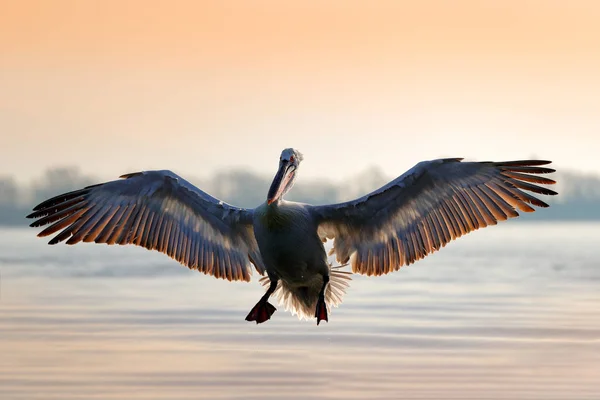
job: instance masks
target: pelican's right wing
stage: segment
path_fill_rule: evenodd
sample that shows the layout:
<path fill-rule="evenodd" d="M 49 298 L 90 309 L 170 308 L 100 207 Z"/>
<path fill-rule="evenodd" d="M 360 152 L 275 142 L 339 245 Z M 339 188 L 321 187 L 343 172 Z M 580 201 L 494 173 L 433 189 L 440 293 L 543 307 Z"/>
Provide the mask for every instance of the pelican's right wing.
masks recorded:
<path fill-rule="evenodd" d="M 52 224 L 37 235 L 46 236 L 62 231 L 48 243 L 53 244 L 66 240 L 69 245 L 80 241 L 123 245 L 133 244 L 162 252 L 192 269 L 224 279 L 249 281 L 253 265 L 262 276 L 265 271 L 253 230 L 252 221 L 252 210 L 234 207 L 212 197 L 170 171 L 147 171 L 123 175 L 122 179 L 91 186 L 54 197 L 39 204 L 27 218 L 37 218 L 30 226 L 35 227 Z"/>
<path fill-rule="evenodd" d="M 554 184 L 553 180 L 538 175 L 555 171 L 541 166 L 550 161 L 533 160 L 500 162 L 461 162 L 460 157 L 421 162 L 401 176 L 379 189 L 356 200 L 338 204 L 309 207 L 322 239 L 334 239 L 333 251 L 341 264 L 351 261 L 353 271 L 369 275 L 379 275 L 396 270 L 426 256 L 439 249 L 450 241 L 467 233 L 519 215 L 516 209 L 526 212 L 535 211 L 529 204 L 545 208 L 549 205 L 524 191 L 554 196 L 554 191 L 531 183 Z"/>

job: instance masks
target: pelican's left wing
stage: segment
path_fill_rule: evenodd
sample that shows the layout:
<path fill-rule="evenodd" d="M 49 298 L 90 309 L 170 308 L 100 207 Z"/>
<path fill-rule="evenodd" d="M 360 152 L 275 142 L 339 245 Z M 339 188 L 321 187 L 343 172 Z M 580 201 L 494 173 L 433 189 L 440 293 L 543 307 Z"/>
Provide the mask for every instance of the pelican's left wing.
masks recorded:
<path fill-rule="evenodd" d="M 535 211 L 529 204 L 545 208 L 549 205 L 523 190 L 546 195 L 556 195 L 554 191 L 531 183 L 552 184 L 556 181 L 536 175 L 554 172 L 554 170 L 540 166 L 551 162 L 538 160 L 499 162 L 461 162 L 460 157 L 421 162 L 401 176 L 376 191 L 356 200 L 338 204 L 309 207 L 323 240 L 334 239 L 333 251 L 340 263 L 351 262 L 353 272 L 370 275 L 381 275 L 398 269 L 403 265 L 408 265 L 445 246 L 448 242 L 469 232 L 519 215 L 516 209 L 526 212 Z"/>
<path fill-rule="evenodd" d="M 249 281 L 253 265 L 262 276 L 265 270 L 253 232 L 252 221 L 252 210 L 234 207 L 212 197 L 170 171 L 147 171 L 124 175 L 118 180 L 91 186 L 54 197 L 39 204 L 28 217 L 38 219 L 29 226 L 36 227 L 52 224 L 37 235 L 46 236 L 60 232 L 48 244 L 54 244 L 66 240 L 69 245 L 80 241 L 123 245 L 133 244 L 162 252 L 192 269 L 224 279 Z"/>

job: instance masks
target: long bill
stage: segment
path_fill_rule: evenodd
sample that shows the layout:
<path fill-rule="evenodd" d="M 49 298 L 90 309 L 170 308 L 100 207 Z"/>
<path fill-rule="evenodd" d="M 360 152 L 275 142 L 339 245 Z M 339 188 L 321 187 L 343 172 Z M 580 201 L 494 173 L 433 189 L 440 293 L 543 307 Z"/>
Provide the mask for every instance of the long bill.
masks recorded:
<path fill-rule="evenodd" d="M 282 162 L 275 176 L 268 193 L 267 202 L 269 205 L 279 200 L 282 196 L 287 190 L 290 183 L 294 175 L 295 167 L 288 162 Z"/>

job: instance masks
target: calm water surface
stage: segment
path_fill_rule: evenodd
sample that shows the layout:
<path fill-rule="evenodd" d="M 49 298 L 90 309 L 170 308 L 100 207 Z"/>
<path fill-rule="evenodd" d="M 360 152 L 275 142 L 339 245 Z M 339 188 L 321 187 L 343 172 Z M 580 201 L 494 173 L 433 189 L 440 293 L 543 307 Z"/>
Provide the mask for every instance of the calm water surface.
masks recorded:
<path fill-rule="evenodd" d="M 430 257 L 391 275 L 377 278 L 354 276 L 342 306 L 332 311 L 329 322 L 317 327 L 315 321 L 300 321 L 280 307 L 271 321 L 258 326 L 243 319 L 264 291 L 255 279 L 251 284 L 225 282 L 190 271 L 165 256 L 139 248 L 97 245 L 47 246 L 34 230 L 0 229 L 0 399 L 334 399 L 600 399 L 600 224 L 526 224 L 513 221 L 463 237 Z"/>

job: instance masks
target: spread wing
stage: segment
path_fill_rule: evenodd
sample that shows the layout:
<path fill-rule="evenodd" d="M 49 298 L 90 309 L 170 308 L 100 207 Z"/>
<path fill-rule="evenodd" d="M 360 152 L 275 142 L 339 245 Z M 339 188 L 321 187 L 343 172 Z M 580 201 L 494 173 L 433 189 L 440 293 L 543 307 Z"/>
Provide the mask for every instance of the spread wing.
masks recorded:
<path fill-rule="evenodd" d="M 133 244 L 162 252 L 192 269 L 224 279 L 249 281 L 253 265 L 262 276 L 265 270 L 252 229 L 252 211 L 231 206 L 212 197 L 170 171 L 146 171 L 124 175 L 118 180 L 91 186 L 54 197 L 39 204 L 28 217 L 37 219 L 29 226 L 36 227 L 52 224 L 37 235 L 41 237 L 58 233 L 48 244 L 55 244 L 65 240 L 67 244 L 74 244 L 80 241 L 123 245 Z"/>
<path fill-rule="evenodd" d="M 310 207 L 322 239 L 334 239 L 333 251 L 340 263 L 351 262 L 353 272 L 369 275 L 381 275 L 398 269 L 403 265 L 408 265 L 438 250 L 450 241 L 467 233 L 519 215 L 517 211 L 531 212 L 535 209 L 529 205 L 548 208 L 548 205 L 525 191 L 548 195 L 556 195 L 554 191 L 534 184 L 555 184 L 553 180 L 538 175 L 555 171 L 541 166 L 551 162 L 538 160 L 499 162 L 461 162 L 460 157 L 421 162 L 401 176 L 376 191 L 356 200 L 338 204 Z"/>

